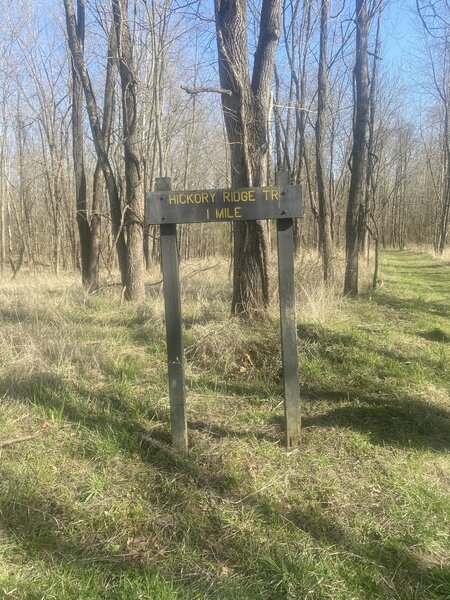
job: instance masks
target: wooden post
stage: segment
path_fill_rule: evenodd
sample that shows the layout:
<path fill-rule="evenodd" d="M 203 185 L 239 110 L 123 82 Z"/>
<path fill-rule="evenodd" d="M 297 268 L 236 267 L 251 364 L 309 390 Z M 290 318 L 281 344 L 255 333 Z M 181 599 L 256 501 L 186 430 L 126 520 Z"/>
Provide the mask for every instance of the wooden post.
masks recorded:
<path fill-rule="evenodd" d="M 161 256 L 165 310 L 169 390 L 172 443 L 174 447 L 185 449 L 188 443 L 187 430 L 183 342 L 182 333 L 181 307 L 178 254 L 175 224 L 161 224 L 160 229 Z M 157 178 L 157 191 L 171 191 L 171 178 Z"/>
<path fill-rule="evenodd" d="M 283 368 L 286 441 L 287 448 L 291 448 L 300 444 L 301 415 L 300 410 L 300 393 L 298 363 L 294 276 L 294 249 L 293 218 L 277 219 L 278 265 L 282 355 Z M 277 172 L 276 177 L 276 185 L 281 186 L 288 186 L 290 182 L 289 172 Z"/>

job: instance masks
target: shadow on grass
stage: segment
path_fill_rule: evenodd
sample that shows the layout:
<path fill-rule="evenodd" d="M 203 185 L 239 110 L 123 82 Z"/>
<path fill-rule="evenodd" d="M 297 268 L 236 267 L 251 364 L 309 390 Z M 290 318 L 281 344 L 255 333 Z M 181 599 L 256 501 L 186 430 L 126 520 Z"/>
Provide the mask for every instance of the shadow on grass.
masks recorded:
<path fill-rule="evenodd" d="M 316 324 L 301 324 L 298 328 L 299 337 L 306 349 L 328 364 L 329 368 L 339 379 L 335 389 L 327 389 L 311 382 L 301 387 L 300 394 L 305 403 L 304 409 L 303 426 L 348 428 L 366 434 L 371 442 L 378 445 L 421 448 L 444 452 L 450 448 L 450 411 L 446 408 L 437 406 L 424 398 L 411 395 L 408 391 L 408 383 L 415 374 L 418 364 L 428 369 L 428 377 L 444 377 L 442 357 L 417 357 L 416 362 L 408 355 L 381 347 L 376 350 L 377 357 L 375 361 L 364 349 L 371 339 L 357 332 L 343 335 Z M 348 377 L 353 381 L 345 386 L 345 375 L 339 374 L 340 364 L 351 361 L 355 371 Z M 442 338 L 443 330 L 435 329 L 425 333 L 424 337 L 433 341 Z M 271 421 L 282 427 L 281 419 L 275 415 Z M 358 377 L 359 367 L 363 375 Z"/>
<path fill-rule="evenodd" d="M 450 336 L 446 332 L 439 328 L 434 328 L 427 331 L 418 332 L 417 335 L 429 341 L 443 343 L 450 343 Z"/>
<path fill-rule="evenodd" d="M 450 582 L 448 567 L 426 564 L 407 550 L 406 544 L 400 544 L 392 537 L 388 542 L 376 527 L 366 529 L 364 533 L 364 541 L 356 536 L 352 531 L 338 524 L 328 510 L 315 506 L 297 506 L 285 514 L 286 520 L 299 529 L 309 534 L 321 544 L 329 547 L 344 559 L 349 559 L 365 573 L 371 565 L 377 565 L 380 570 L 392 577 L 393 590 L 389 584 L 385 586 L 381 577 L 376 583 L 373 579 L 367 586 L 368 597 L 383 598 L 421 598 L 429 597 L 426 592 L 433 592 L 433 598 L 448 598 Z"/>
<path fill-rule="evenodd" d="M 300 323 L 297 327 L 297 336 L 300 342 L 305 341 L 319 343 L 327 346 L 336 345 L 349 346 L 354 344 L 357 339 L 357 334 L 350 332 L 344 334 L 326 328 L 322 325 L 311 323 Z"/>
<path fill-rule="evenodd" d="M 382 306 L 387 306 L 403 312 L 407 311 L 420 312 L 441 317 L 450 317 L 450 287 L 444 284 L 450 275 L 447 265 L 433 261 L 419 254 L 411 253 L 403 253 L 399 269 L 392 265 L 387 266 L 390 274 L 408 276 L 408 280 L 403 286 L 408 290 L 408 294 L 413 291 L 420 296 L 416 298 L 407 298 L 391 294 L 383 290 L 379 290 L 372 297 L 372 301 Z M 432 299 L 428 300 L 420 297 L 421 292 L 425 295 L 432 294 L 436 295 L 439 299 Z M 419 264 L 418 261 L 425 262 L 424 264 Z"/>
<path fill-rule="evenodd" d="M 81 589 L 91 597 L 125 598 L 141 597 L 143 580 L 152 586 L 153 595 L 144 597 L 159 599 L 184 598 L 212 599 L 281 600 L 308 597 L 314 589 L 314 596 L 331 600 L 334 571 L 328 572 L 329 567 L 338 570 L 341 587 L 345 581 L 351 591 L 356 576 L 360 598 L 375 600 L 420 596 L 406 595 L 408 591 L 424 595 L 433 588 L 442 599 L 448 586 L 448 569 L 423 565 L 402 549 L 366 531 L 364 542 L 339 524 L 330 512 L 315 506 L 298 506 L 287 510 L 272 501 L 268 495 L 259 493 L 249 498 L 236 509 L 238 514 L 249 509 L 260 530 L 269 533 L 289 525 L 280 544 L 274 535 L 265 541 L 251 531 L 237 527 L 231 530 L 220 509 L 221 503 L 230 499 L 225 495 L 203 508 L 203 521 L 199 523 L 198 508 L 195 503 L 184 504 L 183 519 L 177 520 L 179 499 L 164 497 L 163 490 L 155 490 L 164 500 L 164 508 L 175 520 L 171 526 L 170 552 L 201 557 L 200 562 L 209 566 L 210 572 L 199 571 L 180 558 L 175 569 L 156 553 L 156 561 L 150 555 L 137 554 L 125 545 L 117 552 L 109 548 L 109 536 L 115 533 L 113 528 L 106 534 L 94 532 L 88 543 L 82 530 L 78 530 L 80 515 L 62 498 L 56 499 L 41 489 L 38 494 L 12 472 L 5 469 L 4 477 L 16 491 L 14 497 L 0 499 L 0 512 L 2 523 L 23 548 L 25 562 L 36 560 L 51 572 L 57 569 L 73 574 L 74 566 L 79 579 L 77 586 L 71 591 L 71 576 L 58 582 L 60 589 L 53 581 L 52 591 L 67 600 L 78 597 Z M 20 598 L 33 600 L 43 597 L 47 589 L 34 573 L 33 587 Z M 224 564 L 233 571 L 233 581 L 227 582 L 219 573 Z M 121 596 L 124 573 L 130 576 L 129 596 Z M 171 582 L 178 569 L 177 581 L 164 586 L 157 581 L 160 576 Z M 95 528 L 95 516 L 91 515 L 92 524 Z M 305 550 L 313 545 L 314 552 Z M 225 530 L 227 536 L 219 535 Z"/>
<path fill-rule="evenodd" d="M 132 553 L 124 540 L 118 549 L 112 549 L 108 541 L 122 529 L 120 523 L 106 525 L 102 506 L 81 516 L 70 502 L 42 488 L 38 491 L 33 481 L 25 481 L 12 469 L 2 468 L 3 481 L 8 481 L 10 495 L 0 499 L 1 522 L 24 547 L 28 559 L 38 559 L 51 569 L 74 564 L 92 580 L 94 569 L 99 582 L 109 580 L 112 599 L 114 589 L 119 590 L 121 574 L 127 572 L 134 578 L 156 575 L 159 571 L 168 578 L 180 577 L 174 588 L 179 598 L 189 598 L 195 593 L 197 598 L 236 598 L 276 600 L 305 597 L 312 588 L 318 590 L 318 597 L 333 598 L 321 587 L 323 580 L 328 585 L 332 578 L 325 564 L 317 565 L 312 554 L 300 549 L 301 543 L 296 532 L 301 531 L 309 545 L 320 545 L 322 557 L 342 555 L 340 578 L 348 581 L 350 590 L 353 575 L 344 564 L 348 557 L 356 557 L 372 575 L 360 579 L 361 598 L 392 598 L 392 586 L 401 591 L 405 585 L 424 592 L 432 584 L 429 571 L 416 569 L 400 552 L 394 555 L 390 546 L 379 539 L 362 542 L 340 525 L 326 507 L 297 504 L 289 508 L 272 500 L 269 491 L 249 494 L 242 490 L 231 472 L 215 461 L 214 453 L 197 458 L 194 453 L 178 460 L 145 445 L 139 436 L 142 427 L 130 417 L 130 403 L 125 399 L 116 396 L 112 405 L 108 396 L 92 396 L 84 389 L 56 377 L 38 375 L 19 382 L 3 382 L 10 397 L 39 406 L 50 414 L 107 438 L 114 432 L 118 450 L 131 457 L 137 453 L 147 466 L 153 466 L 160 475 L 149 493 L 147 484 L 137 483 L 146 499 L 145 510 L 152 514 L 163 512 L 169 516 L 159 526 L 170 530 L 166 540 L 169 555 L 159 555 L 157 549 L 141 554 Z M 240 520 L 243 510 L 249 510 L 256 525 L 255 531 L 230 525 L 230 509 L 235 506 L 234 517 Z M 221 565 L 227 565 L 234 570 L 233 582 L 228 584 L 219 576 Z M 220 427 L 208 428 L 220 437 L 247 435 Z M 155 525 L 146 520 L 140 535 L 151 539 Z M 83 529 L 83 519 L 87 519 L 93 532 L 88 542 Z M 189 561 L 194 557 L 210 571 L 199 571 Z M 278 537 L 287 524 L 290 528 L 280 545 Z M 190 425 L 201 430 L 205 423 L 198 421 Z M 138 590 L 135 586 L 128 597 L 137 597 Z M 436 572 L 433 576 L 437 581 L 446 574 Z M 101 519 L 101 529 L 97 532 L 96 519 Z M 196 499 L 196 494 L 201 494 L 201 507 Z M 385 583 L 380 574 L 386 575 L 390 584 Z M 348 423 L 349 416 L 346 412 L 343 422 Z M 174 557 L 181 552 L 181 557 L 173 563 Z"/>
<path fill-rule="evenodd" d="M 77 512 L 61 497 L 56 497 L 41 487 L 34 491 L 28 483 L 12 471 L 2 468 L 2 478 L 14 492 L 8 497 L 0 496 L 0 524 L 13 538 L 16 545 L 21 551 L 19 564 L 27 571 L 33 570 L 33 578 L 26 575 L 22 577 L 18 565 L 10 573 L 10 584 L 14 589 L 10 597 L 22 600 L 38 600 L 47 596 L 67 600 L 82 598 L 108 598 L 117 600 L 138 597 L 147 590 L 152 594 L 144 597 L 166 600 L 177 600 L 185 590 L 184 584 L 166 583 L 160 572 L 160 565 L 147 563 L 140 554 L 124 543 L 119 551 L 111 549 L 109 536 L 96 531 L 95 520 L 99 521 L 94 509 L 88 517 Z M 92 528 L 88 540 L 82 527 L 87 520 Z M 3 587 L 0 591 L 6 592 L 8 580 L 2 579 Z M 128 578 L 137 583 L 133 586 L 128 586 Z M 106 524 L 98 522 L 99 530 Z M 15 559 L 5 554 L 4 559 Z"/>
<path fill-rule="evenodd" d="M 355 397 L 344 391 L 331 393 L 338 400 L 335 406 L 318 415 L 304 416 L 302 424 L 306 427 L 337 427 L 348 428 L 358 431 L 367 435 L 372 443 L 379 445 L 389 445 L 430 449 L 441 452 L 446 452 L 450 447 L 450 412 L 446 410 L 412 398 L 404 398 L 395 402 L 374 399 L 369 397 Z M 324 397 L 330 400 L 330 394 L 323 394 L 314 392 L 314 397 Z M 308 401 L 308 391 L 304 389 L 304 396 Z"/>
<path fill-rule="evenodd" d="M 121 397 L 117 392 L 107 392 L 93 395 L 89 390 L 82 386 L 48 374 L 38 374 L 18 381 L 3 379 L 0 384 L 0 394 L 42 408 L 47 418 L 65 421 L 76 426 L 80 425 L 87 429 L 108 439 L 112 437 L 117 450 L 128 455 L 139 455 L 142 461 L 177 471 L 178 465 L 175 454 L 161 452 L 145 439 L 149 434 L 133 406 L 133 402 Z M 236 485 L 234 481 L 216 473 L 216 464 L 205 463 L 200 470 L 193 464 L 187 469 L 189 477 L 195 480 L 204 481 L 213 489 L 222 490 L 228 486 L 232 489 Z M 151 430 L 151 437 L 163 444 L 170 444 L 170 435 L 167 428 L 168 415 L 163 415 L 147 407 L 146 420 L 158 425 Z"/>
<path fill-rule="evenodd" d="M 335 427 L 346 428 L 366 434 L 371 443 L 383 446 L 387 444 L 399 447 L 429 449 L 440 452 L 446 452 L 450 447 L 450 411 L 432 404 L 423 399 L 414 398 L 409 396 L 399 396 L 398 390 L 391 388 L 388 384 L 384 387 L 380 381 L 372 395 L 362 395 L 353 389 L 327 390 L 302 386 L 300 392 L 304 407 L 302 427 Z M 233 425 L 225 427 L 215 423 L 208 423 L 203 420 L 190 421 L 189 426 L 219 438 L 234 437 L 243 439 L 252 437 L 261 440 L 265 440 L 283 446 L 285 429 L 284 416 L 279 413 L 271 416 L 266 422 L 272 427 L 259 429 L 255 425 L 249 430 L 239 430 Z M 251 393 L 263 398 L 267 394 L 267 390 L 256 390 L 250 386 L 228 383 L 218 390 L 216 385 L 214 390 L 224 394 L 231 393 L 251 399 Z M 277 394 L 281 397 L 281 389 L 277 388 Z"/>
<path fill-rule="evenodd" d="M 380 306 L 389 307 L 401 312 L 421 312 L 429 315 L 433 315 L 446 318 L 450 317 L 450 304 L 447 302 L 443 302 L 429 301 L 418 298 L 410 299 L 403 298 L 385 293 L 378 292 L 372 296 L 372 301 Z"/>

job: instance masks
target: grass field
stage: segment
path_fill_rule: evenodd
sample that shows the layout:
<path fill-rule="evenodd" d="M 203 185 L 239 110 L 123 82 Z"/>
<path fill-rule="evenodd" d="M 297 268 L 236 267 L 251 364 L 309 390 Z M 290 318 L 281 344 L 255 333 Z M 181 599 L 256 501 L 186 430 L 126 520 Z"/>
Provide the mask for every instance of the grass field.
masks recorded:
<path fill-rule="evenodd" d="M 76 277 L 53 279 L 23 275 L 17 282 L 0 281 L 0 597 L 21 600 L 246 599 L 419 600 L 450 599 L 450 265 L 417 252 L 389 252 L 382 255 L 382 287 L 352 302 L 329 296 L 313 283 L 317 266 L 300 263 L 298 278 L 298 331 L 303 409 L 303 437 L 300 449 L 287 453 L 283 448 L 282 388 L 277 309 L 263 323 L 244 326 L 228 316 L 230 294 L 227 265 L 216 260 L 206 272 L 203 264 L 182 267 L 190 447 L 187 454 L 161 452 L 141 439 L 143 430 L 164 445 L 169 441 L 163 304 L 159 285 L 148 286 L 148 302 L 140 307 L 121 305 L 119 293 L 108 287 L 99 295 L 85 296 Z M 5 441 L 35 436 L 8 446 Z M 160 279 L 155 272 L 148 281 Z"/>

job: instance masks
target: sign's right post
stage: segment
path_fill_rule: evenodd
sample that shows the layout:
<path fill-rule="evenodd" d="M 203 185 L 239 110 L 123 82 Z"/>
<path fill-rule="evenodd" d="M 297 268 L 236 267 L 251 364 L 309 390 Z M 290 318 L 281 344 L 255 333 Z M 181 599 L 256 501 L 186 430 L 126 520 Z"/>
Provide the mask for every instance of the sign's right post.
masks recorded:
<path fill-rule="evenodd" d="M 286 443 L 288 449 L 300 444 L 301 419 L 300 404 L 300 393 L 297 342 L 297 332 L 295 302 L 294 267 L 294 249 L 293 218 L 277 220 L 278 269 L 279 277 L 279 290 L 282 354 L 284 389 L 284 400 Z M 290 177 L 288 172 L 277 172 L 276 177 L 276 184 L 281 187 L 290 185 Z"/>

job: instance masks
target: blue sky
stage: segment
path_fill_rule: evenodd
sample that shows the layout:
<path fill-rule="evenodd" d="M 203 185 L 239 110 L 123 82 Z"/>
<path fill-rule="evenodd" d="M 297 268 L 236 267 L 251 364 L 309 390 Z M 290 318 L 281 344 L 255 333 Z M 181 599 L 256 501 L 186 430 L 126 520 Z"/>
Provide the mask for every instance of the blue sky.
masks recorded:
<path fill-rule="evenodd" d="M 417 25 L 418 17 L 414 15 L 412 11 L 415 10 L 415 0 L 392 0 L 388 4 L 384 12 L 383 18 L 384 56 L 385 60 L 393 66 L 399 66 L 405 62 L 409 62 L 417 44 Z"/>

